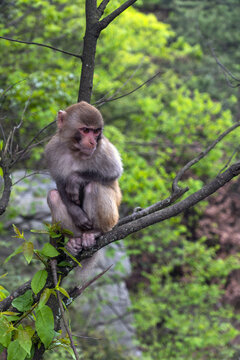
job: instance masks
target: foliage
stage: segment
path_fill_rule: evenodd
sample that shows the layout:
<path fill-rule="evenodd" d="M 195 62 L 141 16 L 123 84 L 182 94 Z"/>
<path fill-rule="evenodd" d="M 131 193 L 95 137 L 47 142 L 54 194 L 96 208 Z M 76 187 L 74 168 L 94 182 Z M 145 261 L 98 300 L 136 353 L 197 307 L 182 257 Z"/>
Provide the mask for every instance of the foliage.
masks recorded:
<path fill-rule="evenodd" d="M 240 68 L 239 65 L 240 52 L 239 47 L 239 24 L 238 20 L 240 13 L 239 2 L 236 0 L 229 0 L 222 2 L 212 0 L 196 1 L 188 1 L 174 0 L 168 1 L 162 0 L 158 1 L 152 0 L 141 0 L 139 4 L 140 8 L 148 10 L 151 9 L 158 11 L 159 17 L 164 19 L 164 21 L 171 24 L 178 37 L 181 37 L 193 45 L 200 44 L 203 54 L 199 62 L 189 63 L 185 64 L 179 63 L 178 69 L 182 74 L 186 76 L 186 81 L 191 88 L 197 88 L 201 91 L 207 91 L 210 95 L 216 99 L 221 99 L 222 103 L 225 108 L 229 107 L 238 113 L 238 105 L 236 99 L 234 103 L 228 100 L 232 96 L 239 99 L 238 91 L 236 86 L 239 81 L 234 80 L 230 74 L 224 74 L 223 69 L 218 66 L 212 52 L 213 50 L 218 59 L 235 77 L 239 79 Z M 228 87 L 227 77 L 234 88 Z"/>
<path fill-rule="evenodd" d="M 161 266 L 155 264 L 154 271 L 150 274 L 145 273 L 145 285 L 139 284 L 138 298 L 133 298 L 133 307 L 135 312 L 136 328 L 139 334 L 139 341 L 144 350 L 142 359 L 158 360 L 183 359 L 189 360 L 193 359 L 231 359 L 238 348 L 232 346 L 231 341 L 239 334 L 231 323 L 239 316 L 234 315 L 231 308 L 222 304 L 222 298 L 224 291 L 224 285 L 226 281 L 226 275 L 234 269 L 239 268 L 239 258 L 230 257 L 225 260 L 216 258 L 216 248 L 208 249 L 203 240 L 195 243 L 182 241 L 178 245 L 163 249 Z M 180 275 L 173 277 L 174 272 Z"/>
<path fill-rule="evenodd" d="M 60 331 L 58 334 L 54 330 L 54 316 L 51 308 L 46 304 L 51 296 L 56 296 L 56 291 L 61 292 L 65 297 L 69 298 L 67 291 L 59 285 L 60 281 L 55 288 L 51 289 L 45 287 L 44 291 L 41 291 L 46 284 L 48 275 L 47 270 L 49 266 L 48 260 L 59 255 L 59 252 L 49 243 L 44 244 L 43 249 L 39 250 L 34 249 L 33 242 L 25 240 L 24 232 L 22 232 L 14 225 L 15 237 L 23 240 L 23 244 L 12 253 L 5 261 L 6 263 L 13 257 L 23 252 L 27 264 L 31 262 L 34 256 L 43 263 L 47 268 L 37 271 L 33 277 L 31 283 L 31 290 L 26 291 L 24 294 L 15 298 L 12 303 L 14 311 L 8 311 L 0 313 L 0 351 L 7 347 L 8 356 L 8 360 L 16 359 L 21 360 L 32 358 L 33 345 L 40 341 L 43 343 L 46 349 L 61 347 L 72 355 L 72 349 L 70 345 L 70 341 L 67 336 L 63 337 Z M 57 238 L 61 238 L 61 234 L 57 225 L 52 226 L 46 225 L 48 235 Z M 0 297 L 2 300 L 6 298 L 7 292 L 5 288 L 1 285 L 0 290 Z M 40 294 L 38 302 L 34 304 L 32 296 Z"/>
<path fill-rule="evenodd" d="M 203 48 L 196 39 L 195 27 L 187 25 L 196 18 L 196 14 L 201 6 L 200 25 L 208 37 L 213 33 L 220 39 L 219 33 L 229 36 L 227 32 L 221 30 L 216 34 L 215 21 L 220 11 L 231 21 L 224 6 L 211 7 L 211 16 L 206 16 L 206 3 L 184 9 L 173 14 L 170 19 L 176 30 L 166 23 L 159 22 L 153 14 L 144 14 L 135 9 L 130 9 L 125 12 L 103 32 L 98 44 L 94 82 L 93 102 L 97 102 L 106 122 L 105 133 L 121 152 L 125 169 L 121 182 L 126 212 L 137 206 L 145 207 L 168 196 L 172 181 L 181 167 L 200 152 L 222 132 L 233 123 L 232 115 L 228 108 L 233 106 L 236 100 L 235 96 L 225 96 L 227 89 L 220 89 L 209 70 L 214 62 L 203 55 Z M 157 225 L 129 238 L 127 244 L 129 253 L 133 262 L 133 271 L 138 271 L 139 286 L 132 289 L 132 298 L 139 344 L 144 348 L 143 359 L 230 359 L 234 352 L 230 341 L 238 334 L 232 325 L 233 315 L 232 310 L 221 303 L 224 286 L 228 274 L 238 266 L 236 258 L 216 259 L 216 249 L 208 249 L 203 242 L 187 242 L 185 238 L 190 237 L 187 226 L 182 224 L 182 218 L 178 217 Z M 19 148 L 24 147 L 39 130 L 53 120 L 58 108 L 62 108 L 76 101 L 79 80 L 80 60 L 48 49 L 12 43 L 0 39 L 0 66 L 1 112 L 8 115 L 3 124 L 7 132 L 19 122 L 22 114 L 24 121 L 17 138 Z M 41 0 L 31 3 L 25 0 L 15 0 L 10 4 L 4 3 L 4 16 L 0 14 L 1 19 L 0 32 L 5 36 L 54 45 L 59 48 L 78 54 L 81 47 L 84 27 L 84 0 L 56 0 L 52 2 Z M 31 297 L 39 293 L 46 282 L 46 268 L 37 271 L 32 281 L 32 290 L 16 300 L 14 305 L 20 314 L 2 314 L 0 320 L 0 343 L 9 349 L 10 357 L 17 351 L 20 360 L 31 354 L 31 343 L 37 339 L 28 326 L 13 326 L 19 317 L 30 311 L 36 324 L 37 334 L 49 350 L 59 346 L 64 350 L 69 350 L 69 339 L 53 333 L 53 326 L 50 309 L 45 303 L 56 290 L 66 293 L 61 287 L 44 291 L 36 308 L 32 309 Z M 217 174 L 228 160 L 234 144 L 239 144 L 239 130 L 221 143 L 185 176 L 183 185 L 191 187 L 189 193 L 198 190 L 206 180 Z M 45 266 L 48 259 L 56 256 L 55 249 L 46 244 L 40 252 L 34 249 L 33 242 L 25 240 L 24 235 L 15 227 L 16 235 L 24 241 L 7 260 L 22 252 L 28 264 L 37 256 Z M 83 346 L 84 359 L 115 359 L 113 350 L 107 341 L 97 347 Z M 34 150 L 34 156 L 25 165 L 32 167 L 40 166 L 42 145 Z M 173 6 L 174 2 L 150 0 L 147 5 L 162 6 Z M 202 69 L 203 60 L 205 74 L 198 76 L 193 68 L 198 64 Z M 136 91 L 132 91 L 160 71 L 159 75 Z M 131 94 L 106 104 L 100 103 L 130 92 Z M 7 289 L 0 288 L 1 300 L 7 296 Z M 121 2 L 116 0 L 109 3 L 112 9 Z M 56 231 L 48 227 L 47 231 L 53 238 Z M 195 212 L 200 213 L 205 205 L 201 205 Z M 235 45 L 239 35 L 236 31 Z M 8 93 L 2 93 L 10 86 Z M 28 103 L 26 112 L 23 107 Z M 207 91 L 211 91 L 214 100 Z"/>

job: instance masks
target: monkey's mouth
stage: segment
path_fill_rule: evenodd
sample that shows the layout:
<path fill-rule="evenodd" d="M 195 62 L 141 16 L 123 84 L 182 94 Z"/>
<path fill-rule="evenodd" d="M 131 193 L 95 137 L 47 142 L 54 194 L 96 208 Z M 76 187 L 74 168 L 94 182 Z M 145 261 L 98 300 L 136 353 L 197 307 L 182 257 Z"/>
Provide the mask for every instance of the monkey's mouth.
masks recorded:
<path fill-rule="evenodd" d="M 88 156 L 92 156 L 92 155 L 94 152 L 96 148 L 96 147 L 91 148 L 83 146 L 79 143 L 75 143 L 72 148 L 74 151 L 79 152 L 83 155 Z"/>

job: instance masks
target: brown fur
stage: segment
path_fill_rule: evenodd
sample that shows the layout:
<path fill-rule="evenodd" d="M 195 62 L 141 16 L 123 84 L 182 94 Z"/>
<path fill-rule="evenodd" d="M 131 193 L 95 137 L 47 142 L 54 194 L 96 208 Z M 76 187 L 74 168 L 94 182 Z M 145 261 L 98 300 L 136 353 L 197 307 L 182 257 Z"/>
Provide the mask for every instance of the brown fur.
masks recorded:
<path fill-rule="evenodd" d="M 82 138 L 78 133 L 78 129 L 84 126 L 91 128 L 103 128 L 103 120 L 100 112 L 95 108 L 85 102 L 80 102 L 69 107 L 64 111 L 59 112 L 57 122 L 58 126 L 58 130 L 56 134 L 47 145 L 45 152 L 47 164 L 50 172 L 53 178 L 56 182 L 59 193 L 56 190 L 49 193 L 48 198 L 48 203 L 52 213 L 53 221 L 60 221 L 63 227 L 68 228 L 77 236 L 86 233 L 103 233 L 109 231 L 118 221 L 119 215 L 118 210 L 121 200 L 121 193 L 117 179 L 122 174 L 122 166 L 119 154 L 115 147 L 102 135 L 96 139 L 96 148 L 92 154 L 88 156 L 81 151 Z M 82 188 L 82 199 L 80 193 Z M 80 147 L 76 151 L 76 146 Z M 84 235 L 84 239 L 89 237 Z M 91 241 L 86 241 L 86 243 L 91 243 Z"/>

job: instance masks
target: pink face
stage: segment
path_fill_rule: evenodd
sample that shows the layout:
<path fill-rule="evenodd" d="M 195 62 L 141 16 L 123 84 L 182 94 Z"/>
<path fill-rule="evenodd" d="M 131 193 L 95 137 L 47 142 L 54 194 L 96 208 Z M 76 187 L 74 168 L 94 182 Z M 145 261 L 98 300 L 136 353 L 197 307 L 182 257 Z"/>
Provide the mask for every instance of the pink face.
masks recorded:
<path fill-rule="evenodd" d="M 78 129 L 78 132 L 75 137 L 76 142 L 75 145 L 76 150 L 80 150 L 80 152 L 84 155 L 88 156 L 88 157 L 92 155 L 96 149 L 98 140 L 102 132 L 102 128 L 86 127 L 82 127 Z"/>

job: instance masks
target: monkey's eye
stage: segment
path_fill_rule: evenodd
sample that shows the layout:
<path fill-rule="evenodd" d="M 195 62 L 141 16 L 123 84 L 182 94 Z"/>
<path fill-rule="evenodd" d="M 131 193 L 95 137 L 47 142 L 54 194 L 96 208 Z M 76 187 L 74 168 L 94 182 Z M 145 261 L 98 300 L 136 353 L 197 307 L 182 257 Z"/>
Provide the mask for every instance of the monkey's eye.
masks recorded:
<path fill-rule="evenodd" d="M 102 130 L 101 128 L 96 128 L 98 129 L 94 129 L 93 131 L 95 135 L 100 135 L 100 134 Z"/>
<path fill-rule="evenodd" d="M 83 132 L 84 134 L 88 134 L 90 130 L 89 128 L 85 127 L 80 129 L 82 133 Z"/>

